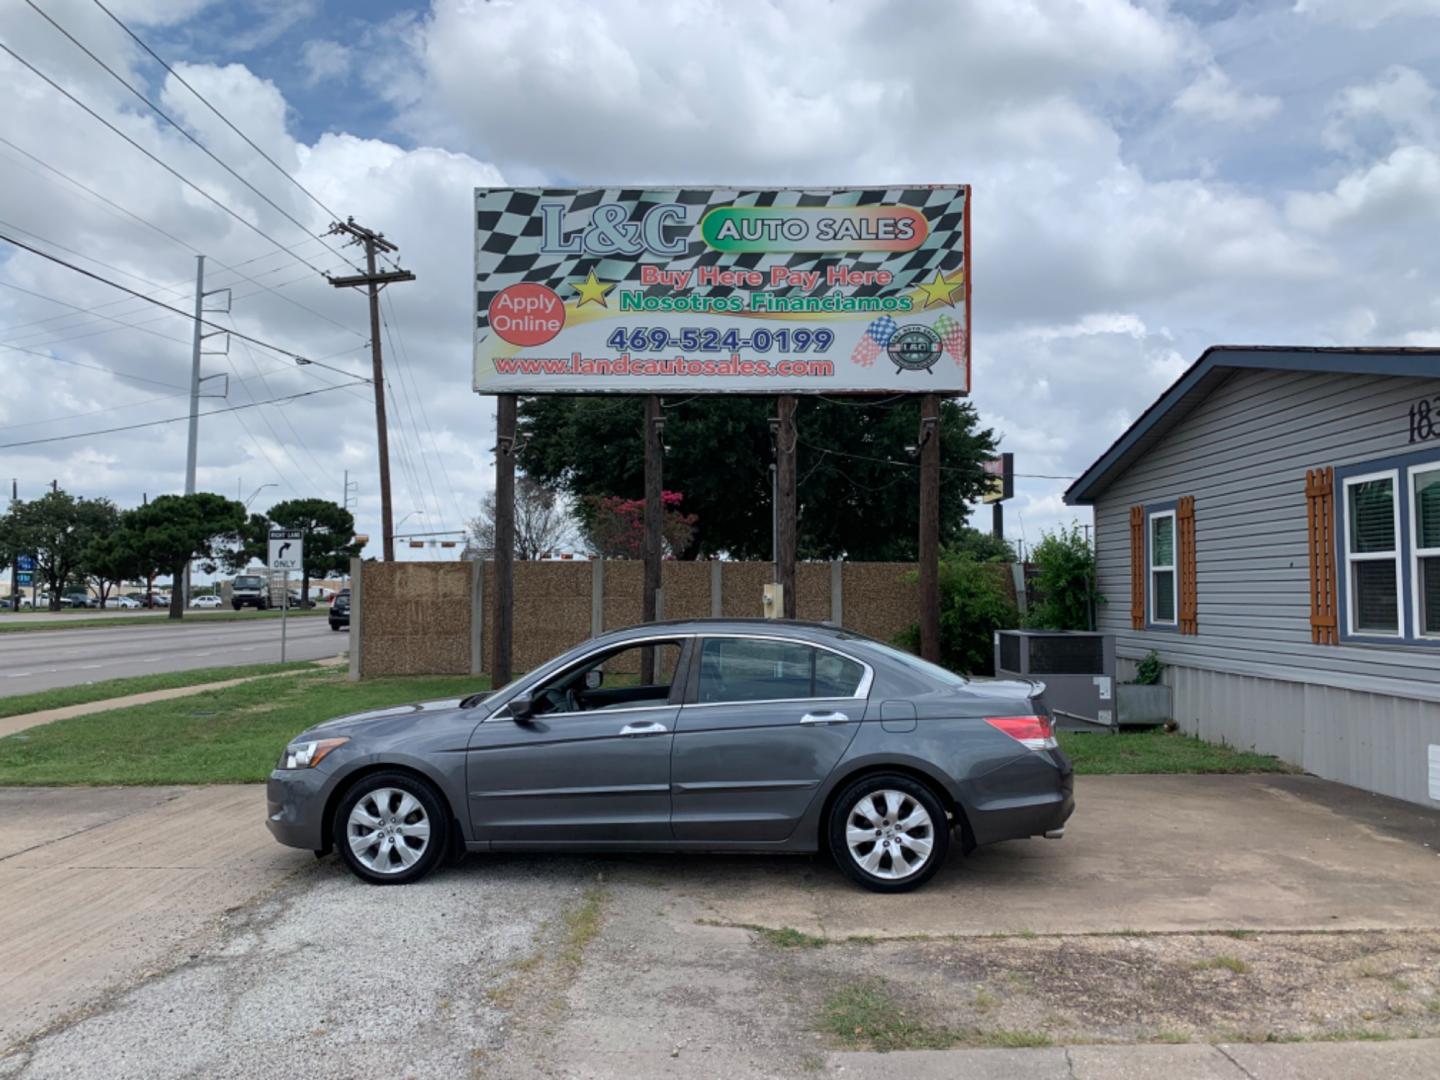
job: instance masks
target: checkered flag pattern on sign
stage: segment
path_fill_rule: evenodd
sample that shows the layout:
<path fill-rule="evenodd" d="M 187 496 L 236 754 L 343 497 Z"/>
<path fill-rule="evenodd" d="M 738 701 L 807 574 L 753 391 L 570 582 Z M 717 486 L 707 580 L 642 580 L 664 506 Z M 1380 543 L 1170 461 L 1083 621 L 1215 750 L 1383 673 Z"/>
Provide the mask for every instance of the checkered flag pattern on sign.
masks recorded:
<path fill-rule="evenodd" d="M 665 285 L 639 286 L 642 266 L 648 263 L 679 271 L 708 267 L 759 271 L 767 276 L 774 267 L 825 273 L 843 263 L 856 272 L 886 270 L 894 276 L 891 284 L 841 288 L 847 295 L 868 296 L 907 291 L 940 271 L 948 278 L 963 267 L 964 194 L 953 188 L 900 188 L 892 189 L 818 189 L 782 192 L 747 189 L 478 189 L 476 193 L 476 226 L 479 238 L 476 257 L 476 324 L 482 338 L 489 331 L 488 306 L 498 291 L 517 282 L 539 283 L 559 291 L 563 300 L 572 298 L 566 284 L 594 272 L 597 279 L 658 296 L 672 291 Z M 562 224 L 568 235 L 590 224 L 592 210 L 604 203 L 619 203 L 627 207 L 629 223 L 638 224 L 652 206 L 667 202 L 700 209 L 691 216 L 695 222 L 708 210 L 723 206 L 758 207 L 838 208 L 884 204 L 912 206 L 927 218 L 928 237 L 924 245 L 910 252 L 818 253 L 726 253 L 708 249 L 696 230 L 683 256 L 619 258 L 593 255 L 541 253 L 542 221 L 537 209 L 541 202 L 565 204 Z M 704 295 L 719 297 L 746 291 L 744 286 L 704 286 Z M 767 290 L 779 296 L 803 294 L 796 286 Z"/>
<path fill-rule="evenodd" d="M 875 320 L 868 326 L 864 335 L 856 345 L 851 357 L 853 363 L 862 366 L 871 366 L 892 339 L 898 328 L 894 319 L 887 315 Z"/>
<path fill-rule="evenodd" d="M 959 365 L 964 366 L 967 334 L 964 327 L 948 314 L 941 314 L 932 327 L 940 337 L 944 348 Z"/>

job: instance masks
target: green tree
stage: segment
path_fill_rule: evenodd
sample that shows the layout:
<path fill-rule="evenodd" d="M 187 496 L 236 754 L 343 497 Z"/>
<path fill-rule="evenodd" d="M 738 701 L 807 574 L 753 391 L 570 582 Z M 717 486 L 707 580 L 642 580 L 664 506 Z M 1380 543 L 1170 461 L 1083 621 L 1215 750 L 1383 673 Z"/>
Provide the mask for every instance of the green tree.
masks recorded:
<path fill-rule="evenodd" d="M 75 497 L 64 491 L 51 491 L 34 500 L 12 502 L 9 511 L 0 521 L 0 548 L 6 552 L 6 561 L 27 553 L 35 558 L 36 573 L 48 592 L 50 609 L 58 611 L 64 587 L 83 572 L 83 556 L 92 539 L 113 525 L 115 509 L 110 500 Z"/>
<path fill-rule="evenodd" d="M 311 498 L 283 501 L 270 507 L 268 517 L 275 527 L 304 530 L 304 559 L 302 569 L 301 604 L 307 606 L 310 578 L 348 572 L 350 559 L 360 553 L 361 546 L 355 542 L 354 518 L 350 511 L 331 501 Z"/>
<path fill-rule="evenodd" d="M 132 558 L 127 560 L 121 553 L 129 554 L 119 543 L 121 512 L 112 504 L 101 499 L 103 506 L 96 505 L 91 512 L 90 537 L 81 555 L 79 568 L 86 584 L 94 587 L 101 609 L 106 607 L 110 592 L 116 584 L 126 577 L 138 577 L 144 572 L 138 562 Z"/>
<path fill-rule="evenodd" d="M 1010 563 L 1016 561 L 1015 554 L 1010 542 L 991 533 L 982 531 L 967 525 L 962 527 L 954 541 L 950 545 L 950 551 L 957 553 L 968 553 L 979 562 L 999 562 Z"/>
<path fill-rule="evenodd" d="M 1052 532 L 1045 532 L 1031 551 L 1030 559 L 1038 569 L 1034 580 L 1036 597 L 1027 621 L 1031 627 L 1054 630 L 1089 630 L 1093 628 L 1094 604 L 1104 601 L 1095 592 L 1095 551 L 1077 522 Z"/>
<path fill-rule="evenodd" d="M 917 459 L 912 455 L 918 441 L 919 405 L 913 398 L 891 403 L 844 402 L 805 397 L 798 406 L 798 554 L 805 559 L 909 560 L 916 558 L 919 493 Z M 664 487 L 684 492 L 686 511 L 697 515 L 697 526 L 684 558 L 729 554 L 732 558 L 769 559 L 771 551 L 771 464 L 774 459 L 768 420 L 776 411 L 773 397 L 707 396 L 673 400 L 666 407 Z M 518 461 L 527 475 L 570 496 L 587 532 L 595 497 L 643 498 L 643 398 L 600 395 L 580 397 L 540 396 L 521 400 Z M 972 404 L 946 400 L 941 406 L 941 542 L 955 542 L 966 521 L 967 505 L 986 487 L 981 462 L 995 453 L 994 432 L 981 428 Z"/>
<path fill-rule="evenodd" d="M 942 554 L 939 568 L 941 664 L 965 675 L 993 675 L 993 636 L 995 630 L 1013 628 L 1019 624 L 1018 612 L 1006 583 L 1007 568 L 1001 561 L 980 562 L 971 553 L 951 548 Z M 900 645 L 917 653 L 919 646 L 919 627 L 913 623 L 896 638 Z"/>
<path fill-rule="evenodd" d="M 121 528 L 130 534 L 126 541 L 143 562 L 170 572 L 173 577 L 169 618 L 183 618 L 184 593 L 179 585 L 191 560 L 201 560 L 205 572 L 213 572 L 216 566 L 239 541 L 246 518 L 244 504 L 213 493 L 201 492 L 189 495 L 163 495 L 122 515 Z"/>

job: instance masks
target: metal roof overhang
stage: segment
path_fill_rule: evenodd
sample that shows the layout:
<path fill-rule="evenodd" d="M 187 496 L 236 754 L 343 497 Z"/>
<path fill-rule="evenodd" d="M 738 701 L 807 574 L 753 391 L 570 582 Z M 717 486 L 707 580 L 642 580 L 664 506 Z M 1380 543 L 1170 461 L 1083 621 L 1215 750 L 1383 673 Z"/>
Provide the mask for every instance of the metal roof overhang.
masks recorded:
<path fill-rule="evenodd" d="M 1064 492 L 1065 504 L 1090 505 L 1116 477 L 1160 439 L 1219 384 L 1237 369 L 1260 369 L 1408 377 L 1440 377 L 1440 348 L 1358 347 L 1211 346 Z"/>

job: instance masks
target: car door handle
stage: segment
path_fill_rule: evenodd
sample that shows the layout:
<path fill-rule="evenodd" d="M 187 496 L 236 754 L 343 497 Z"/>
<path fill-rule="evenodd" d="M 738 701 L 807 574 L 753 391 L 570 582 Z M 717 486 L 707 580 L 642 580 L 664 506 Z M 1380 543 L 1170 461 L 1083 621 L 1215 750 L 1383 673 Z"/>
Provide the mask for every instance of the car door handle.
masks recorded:
<path fill-rule="evenodd" d="M 655 722 L 627 724 L 620 729 L 620 734 L 626 736 L 644 736 L 664 734 L 668 732 L 668 728 L 663 723 Z"/>
<path fill-rule="evenodd" d="M 822 725 L 848 723 L 850 718 L 844 712 L 835 711 L 828 713 L 807 713 L 801 717 L 801 724 Z"/>

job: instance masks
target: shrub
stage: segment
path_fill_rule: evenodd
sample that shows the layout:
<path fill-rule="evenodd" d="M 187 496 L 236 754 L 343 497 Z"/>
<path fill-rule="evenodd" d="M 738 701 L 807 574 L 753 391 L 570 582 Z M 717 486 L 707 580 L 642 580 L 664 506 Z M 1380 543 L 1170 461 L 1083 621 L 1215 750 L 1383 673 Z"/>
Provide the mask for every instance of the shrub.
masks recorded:
<path fill-rule="evenodd" d="M 1005 584 L 1008 567 L 1003 563 L 978 561 L 969 553 L 951 549 L 942 554 L 939 570 L 941 663 L 952 670 L 968 675 L 993 674 L 993 634 L 996 629 L 1014 628 L 1018 623 L 1018 612 Z M 898 645 L 915 652 L 919 649 L 919 627 L 913 624 L 896 637 Z"/>
<path fill-rule="evenodd" d="M 1137 664 L 1135 677 L 1133 683 L 1139 685 L 1157 685 L 1161 683 L 1165 666 L 1160 660 L 1156 651 L 1152 649 Z"/>
<path fill-rule="evenodd" d="M 1077 523 L 1067 528 L 1063 527 L 1052 533 L 1044 533 L 1030 554 L 1037 571 L 1034 581 L 1036 596 L 1029 613 L 1028 625 L 1037 629 L 1060 630 L 1093 630 L 1093 605 L 1104 601 L 1095 594 L 1095 551 Z"/>

